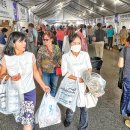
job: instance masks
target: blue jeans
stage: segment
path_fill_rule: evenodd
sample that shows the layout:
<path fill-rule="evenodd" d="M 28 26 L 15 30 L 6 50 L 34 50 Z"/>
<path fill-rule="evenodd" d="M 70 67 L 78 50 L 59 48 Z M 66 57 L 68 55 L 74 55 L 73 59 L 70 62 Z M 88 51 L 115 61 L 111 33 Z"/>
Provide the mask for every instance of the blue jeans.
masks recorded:
<path fill-rule="evenodd" d="M 79 130 L 88 130 L 88 111 L 85 107 L 81 107 L 83 108 L 80 108 L 80 117 L 79 126 Z M 74 113 L 71 109 L 67 109 L 66 112 L 66 121 L 71 123 L 73 119 Z"/>
<path fill-rule="evenodd" d="M 58 45 L 62 53 L 62 51 L 63 41 L 58 40 Z"/>
<path fill-rule="evenodd" d="M 130 118 L 130 75 L 126 77 L 123 79 L 123 91 L 121 99 L 121 114 L 124 116 L 129 116 Z"/>
<path fill-rule="evenodd" d="M 51 90 L 50 92 L 51 96 L 55 97 L 56 94 L 56 90 L 58 82 L 58 75 L 57 77 L 56 73 L 49 73 L 43 72 L 42 74 L 42 78 L 45 84 L 49 86 Z"/>

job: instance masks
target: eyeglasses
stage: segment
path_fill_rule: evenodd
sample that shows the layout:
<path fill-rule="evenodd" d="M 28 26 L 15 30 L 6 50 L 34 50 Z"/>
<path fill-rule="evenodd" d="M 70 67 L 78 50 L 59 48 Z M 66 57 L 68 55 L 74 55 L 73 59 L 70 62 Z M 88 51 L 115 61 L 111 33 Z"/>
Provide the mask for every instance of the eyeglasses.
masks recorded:
<path fill-rule="evenodd" d="M 43 39 L 43 41 L 49 41 L 51 39 Z"/>

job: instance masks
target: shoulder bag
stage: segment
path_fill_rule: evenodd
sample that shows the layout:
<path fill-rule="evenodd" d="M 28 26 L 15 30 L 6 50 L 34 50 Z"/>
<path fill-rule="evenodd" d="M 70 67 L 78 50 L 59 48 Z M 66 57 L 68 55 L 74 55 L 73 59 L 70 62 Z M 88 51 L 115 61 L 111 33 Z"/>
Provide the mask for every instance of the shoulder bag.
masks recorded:
<path fill-rule="evenodd" d="M 123 81 L 123 72 L 124 68 L 124 67 L 119 69 L 119 77 L 118 84 L 118 88 L 122 89 Z M 124 66 L 125 66 L 126 54 L 126 46 L 124 49 Z"/>

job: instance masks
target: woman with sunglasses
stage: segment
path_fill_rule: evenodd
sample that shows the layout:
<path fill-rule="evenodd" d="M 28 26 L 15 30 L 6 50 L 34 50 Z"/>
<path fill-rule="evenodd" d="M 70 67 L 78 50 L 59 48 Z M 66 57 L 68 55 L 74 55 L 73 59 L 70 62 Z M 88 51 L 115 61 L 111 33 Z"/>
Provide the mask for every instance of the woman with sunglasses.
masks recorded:
<path fill-rule="evenodd" d="M 91 72 L 92 70 L 92 68 L 89 55 L 88 52 L 81 51 L 81 39 L 78 34 L 73 34 L 69 39 L 70 45 L 72 50 L 62 56 L 62 75 L 65 76 L 70 79 L 76 81 L 76 80 L 78 81 L 80 85 L 79 88 L 81 88 L 83 95 L 86 91 L 86 87 L 82 78 L 83 73 L 88 70 L 89 71 Z M 85 107 L 85 102 L 81 101 L 83 102 L 78 105 L 80 108 L 80 117 L 79 126 L 79 130 L 88 130 L 88 111 Z M 74 113 L 71 109 L 67 109 L 66 113 L 66 117 L 64 122 L 64 126 L 67 127 L 71 124 L 73 119 Z M 77 100 L 78 102 L 78 97 Z"/>
<path fill-rule="evenodd" d="M 59 67 L 61 63 L 61 53 L 60 48 L 56 45 L 53 44 L 54 39 L 54 35 L 53 33 L 48 31 L 49 32 L 45 32 L 43 36 L 43 44 L 39 49 L 37 56 L 37 61 L 38 69 L 41 75 L 43 80 L 50 88 L 51 89 L 50 94 L 54 97 L 55 97 L 57 84 L 58 82 L 58 76 L 56 74 L 56 67 Z"/>

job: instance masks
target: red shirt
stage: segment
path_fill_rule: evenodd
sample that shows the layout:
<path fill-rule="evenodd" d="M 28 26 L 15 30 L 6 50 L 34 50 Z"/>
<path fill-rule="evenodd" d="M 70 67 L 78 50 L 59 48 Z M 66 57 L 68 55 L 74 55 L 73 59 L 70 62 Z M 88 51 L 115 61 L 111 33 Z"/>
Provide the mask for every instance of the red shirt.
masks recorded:
<path fill-rule="evenodd" d="M 58 40 L 63 41 L 64 37 L 64 31 L 60 30 L 58 30 L 56 35 L 57 39 Z"/>

